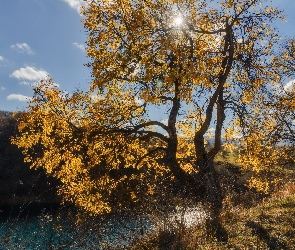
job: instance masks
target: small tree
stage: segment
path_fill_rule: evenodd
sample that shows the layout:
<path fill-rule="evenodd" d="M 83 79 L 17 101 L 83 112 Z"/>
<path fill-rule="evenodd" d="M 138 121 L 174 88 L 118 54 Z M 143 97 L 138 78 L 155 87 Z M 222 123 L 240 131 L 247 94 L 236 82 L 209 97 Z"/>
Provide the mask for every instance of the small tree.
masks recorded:
<path fill-rule="evenodd" d="M 22 116 L 19 128 L 21 135 L 12 140 L 21 148 L 33 167 L 43 167 L 50 174 L 60 179 L 62 183 L 60 191 L 66 199 L 95 214 L 109 212 L 115 207 L 125 207 L 139 200 L 145 195 L 152 195 L 156 187 L 149 177 L 154 176 L 157 185 L 175 181 L 179 190 L 185 189 L 201 197 L 209 213 L 207 224 L 210 234 L 221 240 L 228 240 L 219 218 L 222 207 L 222 197 L 213 160 L 222 147 L 232 147 L 232 142 L 244 133 L 252 141 L 256 138 L 250 131 L 256 131 L 257 127 L 250 118 L 256 115 L 255 110 L 265 98 L 266 91 L 280 80 L 279 69 L 285 67 L 277 63 L 279 57 L 275 57 L 275 46 L 280 39 L 270 24 L 273 19 L 282 18 L 281 12 L 271 6 L 264 6 L 263 1 L 255 0 L 198 1 L 153 0 L 147 1 L 114 0 L 110 1 L 88 1 L 88 6 L 82 10 L 84 26 L 88 32 L 87 53 L 93 79 L 88 92 L 77 91 L 70 95 L 63 94 L 50 80 L 42 82 L 35 90 L 35 94 L 29 105 L 27 113 Z M 160 107 L 167 110 L 167 124 L 149 117 L 149 111 L 154 107 Z M 210 149 L 206 148 L 206 134 L 211 130 L 214 142 Z M 245 148 L 252 153 L 256 150 L 255 146 Z"/>

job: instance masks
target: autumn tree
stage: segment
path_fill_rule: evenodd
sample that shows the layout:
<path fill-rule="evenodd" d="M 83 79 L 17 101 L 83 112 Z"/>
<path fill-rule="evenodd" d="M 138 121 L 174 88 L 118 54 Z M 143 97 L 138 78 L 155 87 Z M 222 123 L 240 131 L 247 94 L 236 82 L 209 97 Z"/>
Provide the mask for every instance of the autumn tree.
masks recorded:
<path fill-rule="evenodd" d="M 184 189 L 200 197 L 208 212 L 208 232 L 220 240 L 228 240 L 220 220 L 223 199 L 213 161 L 220 149 L 233 147 L 232 142 L 245 135 L 247 140 L 255 141 L 259 134 L 251 133 L 259 124 L 253 122 L 256 115 L 265 115 L 264 120 L 269 113 L 259 113 L 266 92 L 280 81 L 279 70 L 286 66 L 278 64 L 279 56 L 276 47 L 279 41 L 278 33 L 271 26 L 272 19 L 283 18 L 280 11 L 263 1 L 255 0 L 192 1 L 160 0 L 128 0 L 88 1 L 82 12 L 84 26 L 88 33 L 87 53 L 93 78 L 88 92 L 76 91 L 71 95 L 62 93 L 50 80 L 41 82 L 35 89 L 34 96 L 30 102 L 26 113 L 22 116 L 19 128 L 21 134 L 12 141 L 23 148 L 23 152 L 33 168 L 42 167 L 50 174 L 61 180 L 60 192 L 66 200 L 84 208 L 94 214 L 109 212 L 115 207 L 124 207 L 141 199 L 143 195 L 152 195 L 156 187 L 150 180 L 151 175 L 158 180 L 157 184 L 176 183 L 179 190 Z M 166 116 L 167 124 L 150 112 L 156 108 Z M 213 147 L 206 147 L 206 136 L 212 130 Z M 254 167 L 256 159 L 248 158 L 247 164 Z M 252 154 L 258 146 L 244 147 Z"/>

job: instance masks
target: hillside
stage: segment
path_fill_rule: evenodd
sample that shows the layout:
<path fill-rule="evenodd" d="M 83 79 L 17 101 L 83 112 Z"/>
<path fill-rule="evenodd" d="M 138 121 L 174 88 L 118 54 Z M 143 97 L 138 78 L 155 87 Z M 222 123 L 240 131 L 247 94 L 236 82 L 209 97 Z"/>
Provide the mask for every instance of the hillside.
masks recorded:
<path fill-rule="evenodd" d="M 23 156 L 20 149 L 10 143 L 10 137 L 17 133 L 17 122 L 15 117 L 20 114 L 13 115 L 10 112 L 0 111 L 0 179 L 0 206 L 1 210 L 13 208 L 21 206 L 25 207 L 31 204 L 37 204 L 54 203 L 59 202 L 56 192 L 56 188 L 57 183 L 51 178 L 47 177 L 42 170 L 31 170 L 28 164 L 24 163 Z"/>

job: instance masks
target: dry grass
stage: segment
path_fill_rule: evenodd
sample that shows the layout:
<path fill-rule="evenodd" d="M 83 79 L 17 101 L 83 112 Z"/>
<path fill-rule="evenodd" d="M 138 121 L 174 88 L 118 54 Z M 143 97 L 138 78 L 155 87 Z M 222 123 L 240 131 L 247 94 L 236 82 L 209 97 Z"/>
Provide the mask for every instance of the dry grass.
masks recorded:
<path fill-rule="evenodd" d="M 295 182 L 288 182 L 275 192 L 269 197 L 262 200 L 256 205 L 249 208 L 242 205 L 236 206 L 231 203 L 234 197 L 227 197 L 225 200 L 225 207 L 222 216 L 222 220 L 229 235 L 229 241 L 225 244 L 216 242 L 212 239 L 206 237 L 205 228 L 200 224 L 192 228 L 187 228 L 182 224 L 164 228 L 158 228 L 158 230 L 142 238 L 132 249 L 154 249 L 163 250 L 165 249 L 174 250 L 188 249 L 186 250 L 201 249 L 291 249 L 295 249 Z M 247 199 L 251 199 L 250 195 L 248 195 Z"/>

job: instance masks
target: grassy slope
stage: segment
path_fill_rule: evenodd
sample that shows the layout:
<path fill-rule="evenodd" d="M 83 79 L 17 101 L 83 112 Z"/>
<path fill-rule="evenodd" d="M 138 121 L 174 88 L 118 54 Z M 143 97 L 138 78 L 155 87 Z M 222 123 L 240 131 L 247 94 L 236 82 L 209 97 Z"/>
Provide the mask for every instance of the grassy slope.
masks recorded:
<path fill-rule="evenodd" d="M 224 201 L 224 210 L 222 214 L 222 219 L 229 236 L 229 240 L 227 244 L 218 243 L 206 236 L 205 228 L 201 225 L 191 229 L 184 229 L 180 226 L 176 231 L 174 227 L 172 235 L 166 232 L 155 233 L 148 235 L 135 245 L 133 249 L 167 249 L 171 250 L 192 249 L 295 249 L 295 193 L 294 170 L 283 169 L 282 172 L 283 178 L 282 185 L 274 192 L 266 198 L 262 199 L 257 193 L 251 191 L 241 192 L 230 191 L 230 195 Z M 220 173 L 225 176 L 222 179 L 227 181 L 226 186 L 229 187 L 229 183 L 234 179 L 233 171 L 229 172 L 227 167 L 223 167 L 227 164 L 238 167 L 235 161 L 236 155 L 228 154 L 225 156 L 219 156 L 217 164 L 217 168 L 222 169 Z M 239 173 L 240 180 L 244 179 L 246 175 Z"/>
<path fill-rule="evenodd" d="M 295 249 L 295 183 L 288 183 L 281 191 L 274 193 L 271 197 L 264 200 L 258 205 L 250 208 L 236 207 L 229 209 L 223 213 L 222 218 L 225 223 L 225 226 L 229 234 L 229 240 L 227 244 L 218 243 L 213 240 L 206 237 L 205 230 L 200 224 L 197 228 L 189 229 L 178 228 L 174 233 L 174 237 L 164 232 L 157 233 L 149 235 L 136 244 L 133 249 L 167 249 L 171 250 L 192 249 L 265 249 Z"/>
<path fill-rule="evenodd" d="M 225 220 L 227 229 L 230 237 L 228 245 L 218 248 L 223 249 L 295 249 L 295 185 L 291 183 L 285 186 L 285 189 L 272 195 L 272 197 L 265 200 L 258 205 L 249 209 L 243 208 L 236 208 L 224 213 L 223 218 Z"/>

